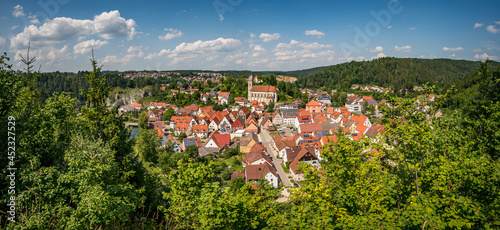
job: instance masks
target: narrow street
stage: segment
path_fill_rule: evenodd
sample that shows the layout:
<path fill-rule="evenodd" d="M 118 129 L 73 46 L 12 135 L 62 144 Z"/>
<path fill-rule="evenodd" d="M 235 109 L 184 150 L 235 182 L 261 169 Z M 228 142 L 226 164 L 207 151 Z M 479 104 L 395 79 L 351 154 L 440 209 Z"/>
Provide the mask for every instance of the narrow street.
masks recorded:
<path fill-rule="evenodd" d="M 287 175 L 284 171 L 281 165 L 281 161 L 280 159 L 275 156 L 277 156 L 277 152 L 271 147 L 272 139 L 268 132 L 263 130 L 258 136 L 263 145 L 266 147 L 272 159 L 273 163 L 280 178 L 282 182 L 285 187 L 288 187 L 293 186 L 292 185 Z"/>

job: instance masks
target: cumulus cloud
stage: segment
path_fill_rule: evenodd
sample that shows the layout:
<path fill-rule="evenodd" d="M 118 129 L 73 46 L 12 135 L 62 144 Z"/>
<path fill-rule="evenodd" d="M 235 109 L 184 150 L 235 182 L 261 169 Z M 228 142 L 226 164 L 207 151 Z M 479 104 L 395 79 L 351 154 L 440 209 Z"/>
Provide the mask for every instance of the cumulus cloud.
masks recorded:
<path fill-rule="evenodd" d="M 99 59 L 99 62 L 105 64 L 125 64 L 129 62 L 134 58 L 138 57 L 140 58 L 144 57 L 144 54 L 142 50 L 143 46 L 130 46 L 127 51 L 127 54 L 121 58 L 119 58 L 115 55 L 109 55 L 103 58 Z"/>
<path fill-rule="evenodd" d="M 482 23 L 475 23 L 474 26 L 474 28 L 478 28 L 484 26 L 484 24 Z"/>
<path fill-rule="evenodd" d="M 327 48 L 331 48 L 334 46 L 330 45 L 320 44 L 316 42 L 312 43 L 305 43 L 301 41 L 292 40 L 288 43 L 280 43 L 276 46 L 275 51 L 284 50 L 282 49 L 301 48 L 310 50 L 314 50 Z"/>
<path fill-rule="evenodd" d="M 375 56 L 371 58 L 372 60 L 380 58 L 387 57 L 384 53 L 380 53 Z"/>
<path fill-rule="evenodd" d="M 261 45 L 257 45 L 251 44 L 250 47 L 251 48 L 255 51 L 258 52 L 266 51 Z"/>
<path fill-rule="evenodd" d="M 148 55 L 143 59 L 148 60 L 150 60 L 155 58 L 158 57 L 168 54 L 172 53 L 170 49 L 162 49 L 161 51 L 157 53 L 153 53 Z"/>
<path fill-rule="evenodd" d="M 104 12 L 101 14 L 94 17 L 94 20 L 82 20 L 63 17 L 57 17 L 47 22 L 40 26 L 31 25 L 24 28 L 23 32 L 19 33 L 11 39 L 11 48 L 18 49 L 27 47 L 29 41 L 40 46 L 58 44 L 64 41 L 76 39 L 81 40 L 93 34 L 96 34 L 105 39 L 127 36 L 131 40 L 137 33 L 135 29 L 136 25 L 134 20 L 130 19 L 126 20 L 120 16 L 119 11 L 112 11 L 110 12 Z"/>
<path fill-rule="evenodd" d="M 13 16 L 17 18 L 20 17 L 24 17 L 25 15 L 25 13 L 23 11 L 23 7 L 20 5 L 16 5 L 15 7 L 14 5 L 14 10 L 12 14 Z"/>
<path fill-rule="evenodd" d="M 472 49 L 471 52 L 477 52 L 475 53 L 480 52 L 482 51 L 482 50 L 478 48 L 474 48 L 476 49 Z"/>
<path fill-rule="evenodd" d="M 73 59 L 73 55 L 70 55 L 69 47 L 66 45 L 59 49 L 52 46 L 47 46 L 36 49 L 30 49 L 30 57 L 37 57 L 37 63 L 43 66 L 50 65 L 58 63 L 62 60 Z M 27 49 L 19 49 L 16 53 L 14 60 L 21 61 L 20 55 L 26 56 Z"/>
<path fill-rule="evenodd" d="M 308 61 L 310 62 L 316 60 L 320 59 L 333 60 L 334 51 L 325 49 L 331 48 L 334 46 L 330 45 L 320 44 L 316 42 L 312 43 L 305 43 L 301 41 L 292 40 L 288 43 L 279 43 L 273 51 L 275 57 L 277 61 L 289 61 L 293 60 L 298 63 L 302 63 Z"/>
<path fill-rule="evenodd" d="M 449 55 L 449 57 L 455 57 L 457 55 L 453 53 L 454 54 Z"/>
<path fill-rule="evenodd" d="M 280 34 L 278 33 L 271 34 L 265 33 L 261 33 L 259 36 L 260 40 L 261 38 L 263 42 L 269 42 L 274 40 L 278 40 L 280 38 Z"/>
<path fill-rule="evenodd" d="M 324 33 L 319 31 L 315 29 L 313 30 L 307 30 L 305 31 L 305 35 L 313 36 L 317 36 L 315 37 L 320 38 L 324 36 L 326 34 Z"/>
<path fill-rule="evenodd" d="M 383 47 L 379 46 L 375 47 L 374 49 L 370 49 L 369 52 L 373 53 L 378 52 L 382 52 L 383 51 Z"/>
<path fill-rule="evenodd" d="M 178 37 L 180 37 L 184 34 L 179 30 L 171 28 L 167 28 L 164 30 L 169 32 L 167 34 L 163 36 L 159 36 L 159 39 L 162 40 L 169 40 Z"/>
<path fill-rule="evenodd" d="M 184 54 L 188 53 L 195 54 L 211 53 L 218 52 L 228 52 L 233 51 L 240 48 L 242 45 L 241 41 L 236 39 L 230 38 L 224 38 L 220 37 L 219 39 L 213 40 L 203 41 L 199 40 L 195 42 L 191 43 L 182 43 L 177 46 L 172 52 L 174 54 Z"/>
<path fill-rule="evenodd" d="M 454 48 L 450 47 L 443 47 L 442 50 L 445 51 L 458 51 L 465 50 L 461 47 L 458 47 Z"/>
<path fill-rule="evenodd" d="M 73 48 L 75 54 L 82 54 L 89 53 L 92 49 L 96 49 L 96 50 L 100 48 L 104 45 L 108 44 L 110 42 L 106 41 L 97 40 L 91 39 L 93 40 L 89 40 L 81 42 L 75 45 Z"/>
<path fill-rule="evenodd" d="M 396 45 L 394 49 L 396 50 L 394 51 L 409 53 L 407 52 L 411 52 L 411 46 L 407 45 L 408 46 L 402 46 L 400 47 Z"/>
<path fill-rule="evenodd" d="M 491 33 L 496 34 L 500 32 L 500 29 L 498 29 L 493 25 L 489 25 L 486 29 L 487 31 Z"/>
<path fill-rule="evenodd" d="M 134 20 L 132 19 L 125 20 L 120 14 L 118 10 L 114 10 L 116 11 L 105 12 L 95 17 L 93 23 L 95 32 L 105 39 L 108 39 L 127 36 L 129 40 L 133 38 L 137 33 L 135 30 L 136 24 Z"/>
<path fill-rule="evenodd" d="M 30 19 L 30 23 L 34 24 L 38 24 L 41 22 L 37 19 L 36 15 L 31 15 L 31 12 L 30 15 L 29 14 L 28 19 Z"/>
<path fill-rule="evenodd" d="M 477 54 L 473 57 L 476 59 L 483 60 L 487 59 L 494 60 L 498 60 L 500 59 L 496 56 L 491 56 L 485 53 L 481 54 Z"/>

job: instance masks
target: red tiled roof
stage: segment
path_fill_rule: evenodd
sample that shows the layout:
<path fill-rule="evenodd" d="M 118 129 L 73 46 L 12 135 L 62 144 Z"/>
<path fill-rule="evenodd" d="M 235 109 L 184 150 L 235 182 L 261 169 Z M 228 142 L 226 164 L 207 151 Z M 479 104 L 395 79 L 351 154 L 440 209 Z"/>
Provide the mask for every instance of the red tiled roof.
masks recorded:
<path fill-rule="evenodd" d="M 225 144 L 230 145 L 230 134 L 221 134 L 217 132 L 214 132 L 214 135 L 213 133 L 212 137 L 219 147 L 220 148 Z"/>
<path fill-rule="evenodd" d="M 271 86 L 261 85 L 256 85 L 255 87 L 254 85 L 250 91 L 253 92 L 277 92 L 275 87 Z"/>
<path fill-rule="evenodd" d="M 245 178 L 245 173 L 237 171 L 234 171 L 231 175 L 231 180 L 233 180 L 239 177 L 240 178 Z"/>
<path fill-rule="evenodd" d="M 327 119 L 327 117 L 325 116 L 317 116 L 314 118 L 314 122 L 317 123 L 322 123 L 326 121 Z"/>
<path fill-rule="evenodd" d="M 258 180 L 264 177 L 267 173 L 271 172 L 273 175 L 277 176 L 277 174 L 273 167 L 268 164 L 264 164 L 260 165 L 248 165 L 245 167 L 246 173 L 246 182 L 247 182 L 251 180 Z"/>
<path fill-rule="evenodd" d="M 356 127 L 356 131 L 358 131 L 362 134 L 366 131 L 368 127 L 364 125 L 359 125 Z"/>
<path fill-rule="evenodd" d="M 322 125 L 319 123 L 310 123 L 306 124 L 302 124 L 300 125 L 300 129 L 302 133 L 308 133 L 316 131 L 322 130 Z"/>
<path fill-rule="evenodd" d="M 321 106 L 321 104 L 319 102 L 315 101 L 311 101 L 307 103 L 306 106 L 306 107 L 315 106 Z"/>
<path fill-rule="evenodd" d="M 311 122 L 311 117 L 309 116 L 297 116 L 298 122 Z"/>
<path fill-rule="evenodd" d="M 290 165 L 290 169 L 296 174 L 301 172 L 298 172 L 298 164 L 305 155 L 306 157 L 306 155 L 316 159 L 317 160 L 318 160 L 314 152 L 315 151 L 310 151 L 310 149 L 303 148 L 294 159 L 292 163 Z"/>
<path fill-rule="evenodd" d="M 208 131 L 208 125 L 193 125 L 193 132 L 196 133 L 207 133 Z"/>
<path fill-rule="evenodd" d="M 175 130 L 180 131 L 186 132 L 189 128 L 189 124 L 187 123 L 176 123 L 176 125 Z"/>

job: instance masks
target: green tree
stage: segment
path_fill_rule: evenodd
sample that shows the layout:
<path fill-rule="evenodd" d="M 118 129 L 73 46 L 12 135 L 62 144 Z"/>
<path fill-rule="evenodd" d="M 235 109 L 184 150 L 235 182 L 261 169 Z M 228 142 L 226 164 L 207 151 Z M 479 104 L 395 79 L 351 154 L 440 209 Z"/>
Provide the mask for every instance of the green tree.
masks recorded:
<path fill-rule="evenodd" d="M 187 134 L 185 132 L 181 132 L 178 136 L 179 141 L 180 140 L 184 140 L 183 139 L 187 138 Z"/>
<path fill-rule="evenodd" d="M 136 144 L 140 158 L 143 162 L 146 162 L 151 161 L 155 163 L 157 162 L 158 156 L 158 148 L 159 148 L 161 144 L 161 140 L 159 136 L 158 135 L 156 130 L 151 130 L 139 128 L 139 133 L 137 139 L 137 144 Z"/>
<path fill-rule="evenodd" d="M 168 108 L 163 116 L 162 120 L 163 119 L 165 121 L 170 121 L 171 119 L 171 117 L 175 115 L 175 111 L 174 109 L 170 107 L 171 108 Z"/>
<path fill-rule="evenodd" d="M 272 113 L 274 110 L 275 104 L 276 103 L 272 102 L 271 103 L 270 102 L 268 106 L 267 104 L 267 112 Z"/>
<path fill-rule="evenodd" d="M 147 113 L 148 112 L 144 111 L 139 114 L 138 125 L 140 129 L 145 129 L 145 130 L 149 129 L 148 118 Z"/>

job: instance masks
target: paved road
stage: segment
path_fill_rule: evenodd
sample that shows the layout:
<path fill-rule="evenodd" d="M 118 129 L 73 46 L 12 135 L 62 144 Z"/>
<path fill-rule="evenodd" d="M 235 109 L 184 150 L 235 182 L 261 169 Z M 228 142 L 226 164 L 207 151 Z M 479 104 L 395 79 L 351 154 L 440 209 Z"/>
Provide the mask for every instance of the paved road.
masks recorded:
<path fill-rule="evenodd" d="M 258 135 L 259 139 L 264 145 L 267 149 L 271 156 L 274 165 L 279 176 L 285 187 L 287 187 L 292 186 L 292 185 L 286 174 L 281 166 L 281 160 L 276 157 L 277 153 L 275 150 L 273 150 L 270 144 L 273 142 L 272 138 L 267 131 L 263 131 Z"/>

